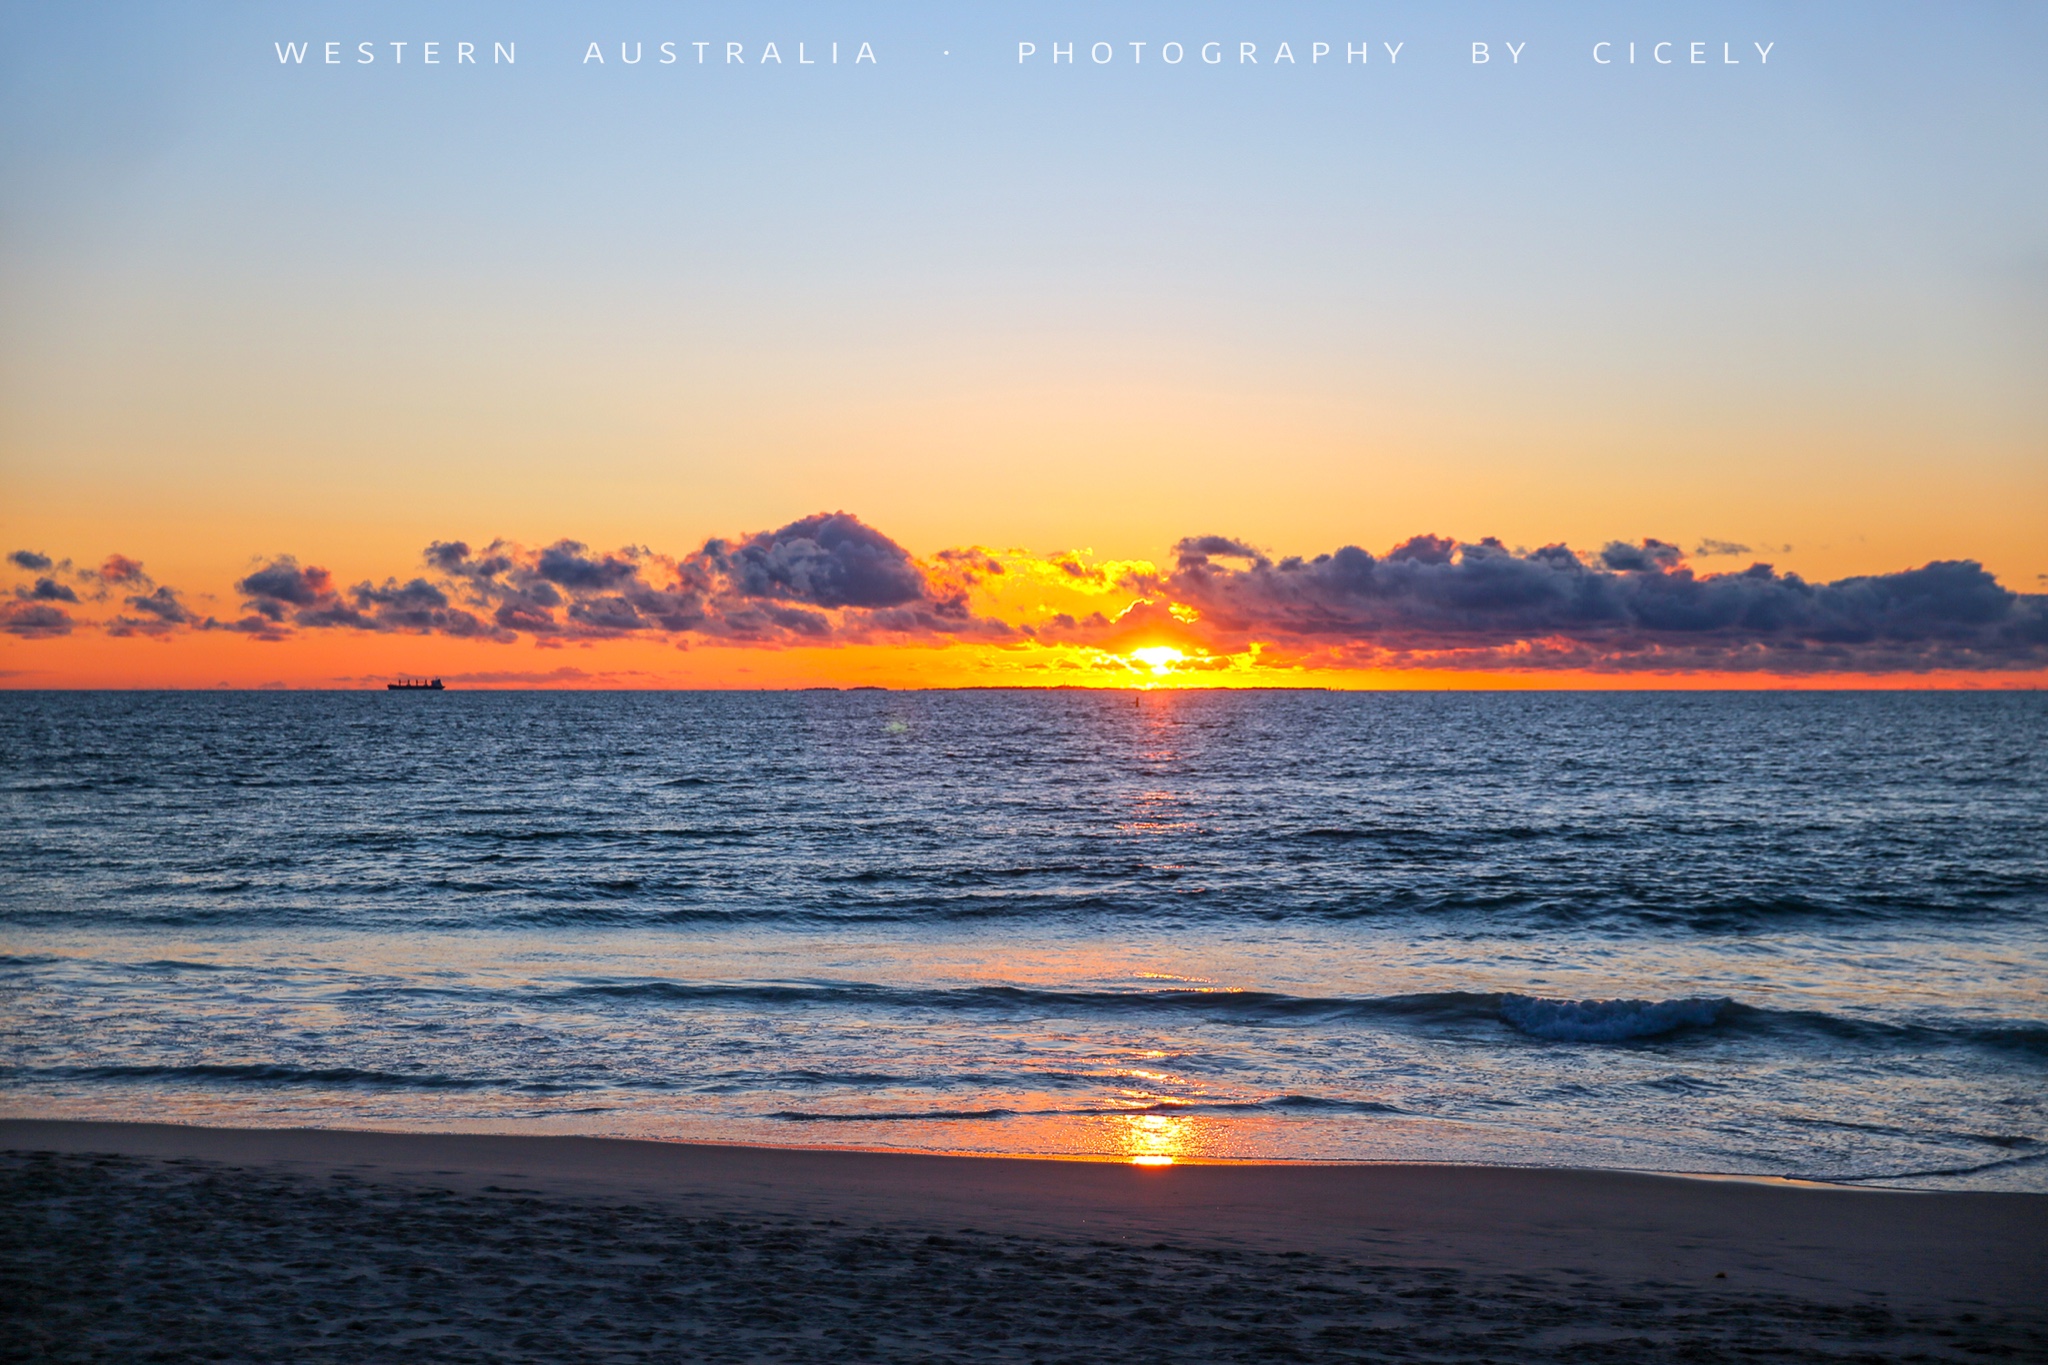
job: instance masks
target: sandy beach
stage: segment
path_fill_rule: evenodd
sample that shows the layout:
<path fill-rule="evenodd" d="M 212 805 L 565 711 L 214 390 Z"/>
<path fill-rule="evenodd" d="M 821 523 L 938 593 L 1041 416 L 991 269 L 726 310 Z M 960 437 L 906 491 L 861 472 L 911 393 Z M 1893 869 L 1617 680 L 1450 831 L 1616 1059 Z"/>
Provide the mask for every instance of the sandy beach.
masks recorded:
<path fill-rule="evenodd" d="M 18 1359 L 295 1360 L 1065 1360 L 1138 1350 L 1182 1359 L 1561 1360 L 2048 1359 L 2048 1196 L 1988 1193 L 1909 1193 L 1604 1172 L 1414 1165 L 1186 1165 L 1151 1169 L 1101 1163 L 709 1146 L 581 1138 L 272 1130 L 16 1120 L 1 1122 L 7 1356 Z"/>

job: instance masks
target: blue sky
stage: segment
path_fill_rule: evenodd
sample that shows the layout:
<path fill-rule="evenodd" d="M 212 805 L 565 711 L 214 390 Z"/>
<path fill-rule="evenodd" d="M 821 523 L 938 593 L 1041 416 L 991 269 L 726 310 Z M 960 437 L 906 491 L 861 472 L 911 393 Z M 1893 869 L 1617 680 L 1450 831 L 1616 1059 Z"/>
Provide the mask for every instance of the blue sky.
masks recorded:
<path fill-rule="evenodd" d="M 1217 530 L 1290 551 L 1427 532 L 1532 543 L 1653 534 L 1794 546 L 1778 559 L 1821 575 L 1971 555 L 2031 588 L 2048 501 L 2048 188 L 2037 168 L 2048 127 L 2048 12 L 2037 6 L 609 5 L 10 5 L 5 8 L 0 268 L 7 532 L 96 544 L 158 534 L 160 562 L 312 544 L 336 562 L 450 533 L 687 540 L 844 505 L 920 549 L 969 540 L 1149 553 L 1181 534 Z M 426 40 L 517 43 L 517 67 L 418 65 Z M 279 64 L 276 42 L 377 42 L 376 65 Z M 1592 64 L 1597 41 L 1680 44 L 1673 66 Z M 1306 63 L 1315 40 L 1376 45 L 1366 67 Z M 696 40 L 745 42 L 748 65 L 694 64 Z M 838 42 L 842 66 L 796 69 L 793 44 Z M 1192 49 L 1180 67 L 1156 60 L 1169 39 Z M 1214 39 L 1227 60 L 1203 67 L 1192 50 Z M 1077 44 L 1071 67 L 1044 58 L 1053 42 Z M 621 66 L 622 40 L 656 60 Z"/>

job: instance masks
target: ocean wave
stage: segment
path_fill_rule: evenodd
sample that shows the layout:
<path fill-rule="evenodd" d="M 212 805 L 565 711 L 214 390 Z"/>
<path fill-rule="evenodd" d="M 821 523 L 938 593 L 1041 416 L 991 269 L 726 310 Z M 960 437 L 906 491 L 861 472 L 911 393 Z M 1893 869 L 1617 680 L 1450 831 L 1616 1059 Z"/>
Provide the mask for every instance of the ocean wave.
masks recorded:
<path fill-rule="evenodd" d="M 1978 1162 L 1940 1167 L 1835 1176 L 1830 1178 L 1843 1183 L 1877 1183 L 1947 1177 L 1967 1177 L 1998 1170 L 2039 1165 L 2048 1162 L 2048 1151 L 2037 1151 L 2021 1155 L 1996 1158 Z"/>
<path fill-rule="evenodd" d="M 858 982 L 706 983 L 654 979 L 625 982 L 587 982 L 556 992 L 558 998 L 705 1007 L 750 1006 L 956 1012 L 986 1011 L 1038 1017 L 1163 1014 L 1193 1016 L 1244 1026 L 1303 1027 L 1367 1020 L 1420 1029 L 1501 1026 L 1523 1037 L 1550 1043 L 1625 1044 L 1705 1034 L 1765 1039 L 1774 1035 L 1819 1036 L 1879 1049 L 1965 1046 L 2048 1056 L 2048 1024 L 2028 1021 L 1963 1025 L 1876 1021 L 1814 1011 L 1758 1007 L 1722 996 L 1657 999 L 1592 999 L 1548 998 L 1515 993 L 1427 992 L 1383 996 L 1298 996 L 1266 991 L 1184 989 L 1079 991 L 1010 986 L 910 988 Z"/>
<path fill-rule="evenodd" d="M 788 1122 L 821 1123 L 844 1122 L 881 1122 L 996 1119 L 1014 1117 L 1025 1111 L 1001 1107 L 973 1110 L 935 1110 L 861 1113 L 842 1113 L 795 1111 L 776 1111 L 764 1117 Z"/>
<path fill-rule="evenodd" d="M 331 999 L 374 1005 L 399 998 L 445 999 L 487 1008 L 637 1010 L 693 1009 L 1003 1015 L 1026 1020 L 1154 1017 L 1248 1028 L 1340 1028 L 1348 1024 L 1572 1046 L 1691 1046 L 1696 1039 L 1721 1039 L 1768 1049 L 1847 1045 L 1872 1054 L 1967 1049 L 2048 1059 L 2048 1020 L 1958 1020 L 1882 1018 L 1751 1004 L 1726 996 L 1571 998 L 1512 992 L 1447 991 L 1373 995 L 1300 995 L 1264 990 L 1187 987 L 1080 989 L 1016 985 L 918 986 L 847 980 L 695 981 L 661 977 L 595 977 L 509 988 L 416 981 L 322 983 Z M 27 978 L 60 966 L 68 972 L 97 970 L 128 975 L 240 973 L 255 987 L 267 973 L 255 967 L 172 958 L 95 964 L 84 958 L 0 954 L 0 969 Z M 878 1073 L 865 1083 L 892 1083 Z"/>
<path fill-rule="evenodd" d="M 1379 1102 L 1300 1095 L 1288 1095 L 1260 1101 L 1164 1101 L 1147 1105 L 1110 1105 L 1025 1109 L 994 1107 L 982 1109 L 938 1109 L 854 1112 L 778 1111 L 767 1114 L 768 1118 L 790 1122 L 821 1123 L 900 1122 L 1004 1119 L 1018 1117 L 1135 1117 L 1180 1114 L 1213 1114 L 1285 1111 L 1394 1115 L 1404 1113 L 1399 1107 Z"/>
<path fill-rule="evenodd" d="M 1501 996 L 1453 992 L 1374 997 L 1304 997 L 1265 991 L 1217 989 L 1067 990 L 1012 986 L 916 988 L 857 982 L 711 983 L 645 979 L 627 982 L 586 982 L 556 992 L 558 998 L 649 1004 L 895 1009 L 908 1011 L 997 1012 L 1043 1017 L 1157 1013 L 1201 1015 L 1243 1024 L 1303 1024 L 1371 1017 L 1483 1018 L 1497 1013 Z"/>
<path fill-rule="evenodd" d="M 1735 1003 L 1726 997 L 1700 997 L 1655 1001 L 1631 999 L 1551 999 L 1518 995 L 1504 995 L 1497 1008 L 1502 1019 L 1525 1034 L 1553 1041 L 1614 1042 L 1661 1036 L 1685 1030 L 1712 1027 Z"/>
<path fill-rule="evenodd" d="M 1612 1001 L 1552 1000 L 1513 994 L 1434 992 L 1362 997 L 1318 997 L 1235 989 L 1065 990 L 1012 986 L 908 988 L 858 982 L 702 983 L 655 979 L 626 982 L 587 982 L 558 992 L 563 997 L 649 1003 L 1012 1012 L 1036 1015 L 1193 1014 L 1250 1025 L 1309 1024 L 1356 1019 L 1507 1023 L 1524 1034 L 1553 1040 L 1616 1041 L 1711 1025 L 1725 1013 L 1742 1009 L 1730 1000 Z"/>
<path fill-rule="evenodd" d="M 245 1064 L 143 1065 L 89 1065 L 46 1067 L 0 1066 L 0 1083 L 11 1084 L 41 1081 L 88 1081 L 140 1083 L 164 1081 L 210 1084 L 458 1091 L 496 1090 L 535 1093 L 557 1093 L 578 1088 L 574 1086 L 428 1073 L 396 1073 L 355 1068 L 301 1068 L 278 1064 L 251 1063 Z"/>
<path fill-rule="evenodd" d="M 368 865 L 336 878 L 312 876 L 302 864 L 249 877 L 246 868 L 190 869 L 217 877 L 205 884 L 97 869 L 104 888 L 91 901 L 0 893 L 0 924 L 20 928 L 325 926 L 341 914 L 354 927 L 412 933 L 486 928 L 563 929 L 772 926 L 798 930 L 890 925 L 1095 925 L 1111 920 L 1131 932 L 1164 932 L 1254 923 L 1285 925 L 1375 923 L 1424 925 L 1433 933 L 1501 934 L 1610 932 L 1671 937 L 1756 934 L 1806 926 L 1997 923 L 2005 933 L 2048 916 L 2048 879 L 1979 875 L 1968 889 L 1926 885 L 1898 894 L 1645 897 L 1611 889 L 1535 882 L 1328 891 L 1243 885 L 1232 872 L 1197 865 L 1165 872 L 1147 865 L 999 866 L 927 871 L 855 866 L 794 878 L 781 896 L 736 894 L 718 855 L 681 863 L 647 849 L 573 868 L 525 841 L 582 837 L 552 833 L 517 836 L 462 857 L 424 858 L 411 877 L 384 878 Z M 728 832 L 684 834 L 694 853 L 740 846 L 761 835 Z M 611 847 L 610 837 L 592 837 L 594 850 Z M 49 863 L 36 873 L 54 883 Z"/>

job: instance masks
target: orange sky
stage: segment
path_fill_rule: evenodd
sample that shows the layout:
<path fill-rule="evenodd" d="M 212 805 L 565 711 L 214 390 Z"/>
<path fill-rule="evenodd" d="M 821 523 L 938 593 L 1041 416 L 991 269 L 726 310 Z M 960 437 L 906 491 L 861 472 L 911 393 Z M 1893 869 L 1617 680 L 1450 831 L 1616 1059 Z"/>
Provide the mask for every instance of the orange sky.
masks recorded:
<path fill-rule="evenodd" d="M 341 578 L 303 569 L 325 596 L 267 605 L 256 576 L 207 594 L 159 583 L 141 561 L 15 571 L 15 611 L 27 607 L 31 579 L 67 592 L 65 631 L 0 633 L 0 682 L 12 687 L 373 688 L 396 676 L 440 676 L 456 687 L 693 688 L 1078 686 L 1157 689 L 1196 687 L 1474 688 L 2039 687 L 2048 677 L 2038 650 L 1958 668 L 1931 654 L 1905 669 L 1859 655 L 1831 665 L 1775 666 L 1750 654 L 1742 667 L 1717 667 L 1686 632 L 1612 634 L 1561 627 L 1504 627 L 1476 637 L 1462 621 L 1416 635 L 1410 616 L 1377 633 L 1368 625 L 1318 635 L 1256 603 L 1247 611 L 1228 595 L 1287 578 L 1227 547 L 1216 560 L 1183 546 L 1179 562 L 974 550 L 917 560 L 878 531 L 845 518 L 888 571 L 905 573 L 899 595 L 919 605 L 952 600 L 962 624 L 909 623 L 839 604 L 825 590 L 746 596 L 734 605 L 732 582 L 712 593 L 732 619 L 764 602 L 802 605 L 834 632 L 822 646 L 787 634 L 724 638 L 711 627 L 602 629 L 577 622 L 576 605 L 619 601 L 604 589 L 564 590 L 547 616 L 561 628 L 499 630 L 497 639 L 461 638 L 447 617 L 402 625 Z M 1755 577 L 1693 563 L 1667 545 L 1668 563 L 1630 570 L 1583 552 L 1573 564 L 1574 579 L 1617 590 L 1749 584 Z M 702 566 L 705 556 L 607 555 L 577 547 L 553 572 L 558 583 L 607 564 L 651 588 Z M 479 581 L 456 569 L 437 577 L 440 602 L 485 625 L 520 569 Z M 1467 574 L 1487 565 L 1482 548 L 1441 543 L 1427 568 L 1471 604 Z M 1754 649 L 1779 637 L 1736 630 L 1708 633 L 1716 648 Z M 168 595 L 185 610 L 173 623 L 126 604 Z M 346 624 L 314 624 L 320 612 L 347 611 L 351 600 L 363 606 Z M 546 567 L 541 552 L 506 547 L 503 558 Z M 2039 599 L 2015 598 L 1992 586 L 1994 598 L 2038 611 Z M 1376 557 L 1381 575 L 1396 567 L 1405 549 Z M 1528 571 L 1534 555 L 1491 561 Z M 1765 583 L 1775 593 L 1797 586 L 1773 574 Z M 1222 581 L 1221 596 L 1200 575 Z M 527 584 L 552 591 L 532 572 Z"/>
<path fill-rule="evenodd" d="M 384 637 L 323 637 L 269 645 L 223 636 L 164 643 L 93 635 L 50 649 L 47 642 L 0 641 L 0 686 L 114 688 L 375 688 L 398 676 L 442 676 L 459 688 L 727 689 L 878 686 L 894 688 L 1056 686 L 1160 689 L 1215 686 L 1415 690 L 1829 688 L 2039 688 L 2048 684 L 2048 668 L 2006 673 L 1942 671 L 1814 676 L 1674 671 L 1666 673 L 1413 669 L 1357 670 L 1236 666 L 1227 671 L 1155 670 L 1140 660 L 1071 649 L 857 645 L 825 649 L 701 647 L 685 651 L 647 642 L 604 642 L 553 648 Z"/>
<path fill-rule="evenodd" d="M 1606 20 L 1526 6 L 1530 60 L 1476 68 L 1457 7 L 1396 5 L 1376 19 L 1409 35 L 1398 68 L 1018 68 L 1015 41 L 1029 9 L 899 5 L 866 16 L 883 59 L 856 72 L 591 68 L 582 11 L 504 15 L 525 58 L 487 70 L 288 63 L 274 53 L 278 8 L 135 11 L 110 43 L 90 16 L 54 8 L 16 16 L 0 163 L 0 553 L 24 556 L 0 580 L 0 683 L 10 686 L 353 686 L 400 671 L 532 685 L 703 686 L 1080 684 L 1417 686 L 2040 685 L 2048 513 L 2039 177 L 2016 176 L 2048 126 L 2031 19 L 2021 9 L 1780 12 L 1771 62 L 1668 70 L 1592 63 Z M 857 513 L 922 586 L 840 603 L 791 580 L 754 592 L 697 548 L 766 534 L 824 508 Z M 627 620 L 614 588 L 570 588 L 525 562 L 508 578 L 436 577 L 423 548 L 453 540 L 653 548 L 626 595 L 688 596 L 675 565 L 709 578 L 705 629 Z M 1363 547 L 1381 560 L 1376 584 L 1233 561 L 1207 578 L 1175 546 L 1225 536 L 1278 564 Z M 328 570 L 326 594 L 289 602 L 240 587 L 277 564 Z M 940 556 L 961 544 L 1000 547 L 1005 574 L 955 582 Z M 1490 537 L 1506 552 L 1569 544 L 1581 577 L 1525 559 L 1484 562 Z M 1351 25 L 1351 10 L 1314 4 L 1231 23 Z M 1424 574 L 1393 557 L 1419 535 L 1468 547 Z M 1616 568 L 1605 547 L 1656 542 L 1687 560 Z M 419 578 L 436 623 L 407 624 L 388 595 Z M 142 562 L 147 580 L 92 577 L 113 553 Z M 1965 561 L 1984 577 L 1915 578 L 1925 566 Z M 1153 644 L 1185 652 L 1156 671 L 1128 656 Z"/>

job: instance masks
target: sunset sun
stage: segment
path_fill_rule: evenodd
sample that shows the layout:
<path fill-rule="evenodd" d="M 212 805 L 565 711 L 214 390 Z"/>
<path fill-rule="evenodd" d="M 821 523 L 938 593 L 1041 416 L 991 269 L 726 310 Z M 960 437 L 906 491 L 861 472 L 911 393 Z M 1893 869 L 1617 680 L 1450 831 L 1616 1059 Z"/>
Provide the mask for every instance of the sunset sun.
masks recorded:
<path fill-rule="evenodd" d="M 1130 658 L 1149 669 L 1156 676 L 1165 676 L 1177 664 L 1187 659 L 1185 652 L 1175 647 L 1162 645 L 1141 648 L 1130 651 Z"/>

